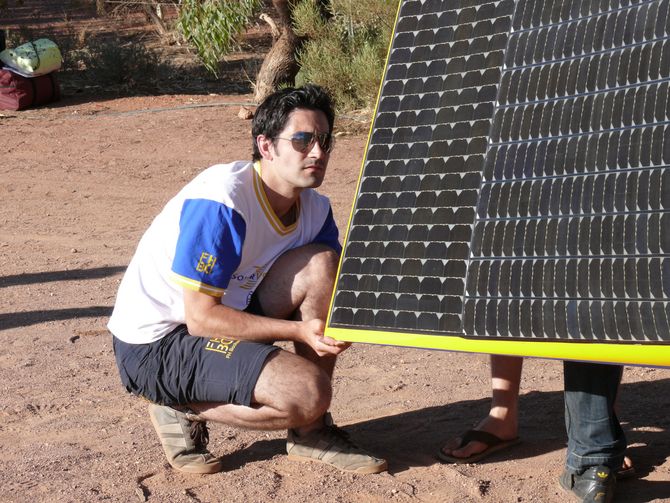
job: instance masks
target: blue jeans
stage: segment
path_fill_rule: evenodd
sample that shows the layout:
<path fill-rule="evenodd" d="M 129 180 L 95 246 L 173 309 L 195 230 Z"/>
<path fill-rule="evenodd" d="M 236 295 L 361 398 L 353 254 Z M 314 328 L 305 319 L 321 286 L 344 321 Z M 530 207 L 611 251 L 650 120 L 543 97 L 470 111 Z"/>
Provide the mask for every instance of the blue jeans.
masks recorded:
<path fill-rule="evenodd" d="M 570 472 L 581 473 L 592 466 L 605 465 L 616 471 L 621 467 L 627 445 L 624 433 L 614 410 L 614 405 L 623 369 L 620 365 L 601 364 L 564 361 L 565 410 L 565 418 L 568 440 L 566 467 Z"/>

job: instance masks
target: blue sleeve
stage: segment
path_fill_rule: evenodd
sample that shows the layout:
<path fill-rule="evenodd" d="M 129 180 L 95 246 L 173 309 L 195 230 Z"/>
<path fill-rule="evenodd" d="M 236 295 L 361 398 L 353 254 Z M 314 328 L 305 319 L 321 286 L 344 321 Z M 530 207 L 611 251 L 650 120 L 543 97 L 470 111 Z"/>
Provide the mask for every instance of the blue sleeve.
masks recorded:
<path fill-rule="evenodd" d="M 332 208 L 330 208 L 326 219 L 322 227 L 312 242 L 326 245 L 334 249 L 339 254 L 341 254 L 342 248 L 339 242 L 339 232 L 333 217 Z"/>
<path fill-rule="evenodd" d="M 183 286 L 215 296 L 222 296 L 232 274 L 239 267 L 246 230 L 246 224 L 240 215 L 233 209 L 221 203 L 203 199 L 189 199 L 184 202 L 180 217 L 179 227 L 180 227 L 172 269 L 174 281 Z"/>

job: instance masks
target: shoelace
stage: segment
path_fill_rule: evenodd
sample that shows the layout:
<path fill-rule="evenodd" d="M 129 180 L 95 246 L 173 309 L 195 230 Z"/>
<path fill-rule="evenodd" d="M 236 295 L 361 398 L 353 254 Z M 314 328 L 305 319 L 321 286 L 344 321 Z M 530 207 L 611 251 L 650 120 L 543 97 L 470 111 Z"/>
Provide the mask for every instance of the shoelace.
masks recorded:
<path fill-rule="evenodd" d="M 204 449 L 207 445 L 209 441 L 209 434 L 207 426 L 205 422 L 197 421 L 192 421 L 190 429 L 190 437 L 194 442 L 197 449 Z"/>
<path fill-rule="evenodd" d="M 326 435 L 324 436 L 332 437 L 336 441 L 340 441 L 348 447 L 358 450 L 361 449 L 350 440 L 350 435 L 345 431 L 335 425 L 329 425 L 324 427 Z"/>

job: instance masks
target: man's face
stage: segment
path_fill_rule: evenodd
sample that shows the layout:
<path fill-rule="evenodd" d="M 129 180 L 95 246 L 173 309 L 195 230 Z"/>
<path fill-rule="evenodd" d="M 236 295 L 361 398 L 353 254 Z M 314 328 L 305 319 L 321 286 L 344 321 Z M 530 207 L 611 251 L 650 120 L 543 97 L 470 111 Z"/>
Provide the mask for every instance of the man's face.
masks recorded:
<path fill-rule="evenodd" d="M 300 142 L 291 141 L 292 138 L 304 139 L 308 134 L 321 135 L 330 133 L 328 121 L 323 111 L 303 109 L 295 109 L 290 115 L 285 127 L 274 140 L 273 150 L 274 156 L 272 164 L 274 177 L 283 185 L 288 185 L 294 188 L 313 188 L 321 185 L 324 178 L 330 154 L 324 150 L 316 139 L 302 152 L 295 148 L 300 146 Z"/>

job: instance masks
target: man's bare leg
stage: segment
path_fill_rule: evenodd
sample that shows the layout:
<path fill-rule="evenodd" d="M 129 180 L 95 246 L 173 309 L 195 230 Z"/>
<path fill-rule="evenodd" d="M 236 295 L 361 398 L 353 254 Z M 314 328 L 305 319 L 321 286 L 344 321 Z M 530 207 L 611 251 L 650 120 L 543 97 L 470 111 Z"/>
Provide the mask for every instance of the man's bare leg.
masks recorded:
<path fill-rule="evenodd" d="M 189 405 L 202 419 L 226 424 L 247 429 L 274 430 L 293 428 L 318 421 L 328 409 L 332 394 L 329 376 L 317 366 L 290 352 L 279 350 L 270 355 L 263 368 L 256 384 L 252 397 L 252 405 L 248 407 L 234 404 L 198 403 Z"/>
<path fill-rule="evenodd" d="M 511 356 L 491 355 L 492 401 L 489 414 L 474 427 L 475 430 L 483 431 L 495 435 L 503 440 L 510 440 L 517 437 L 518 429 L 518 399 L 523 362 L 523 358 Z M 483 451 L 487 448 L 486 444 L 476 441 L 472 441 L 460 448 L 461 437 L 456 437 L 447 443 L 442 450 L 445 454 L 458 458 L 466 458 Z"/>
<path fill-rule="evenodd" d="M 357 473 L 378 473 L 387 469 L 387 463 L 357 446 L 332 423 L 324 421 L 332 395 L 331 379 L 336 359 L 333 355 L 320 356 L 321 343 L 343 349 L 349 345 L 328 339 L 313 347 L 306 344 L 295 344 L 296 354 L 278 350 L 267 359 L 255 386 L 250 407 L 227 404 L 192 404 L 202 418 L 248 428 L 265 429 L 288 429 L 287 444 L 288 458 L 296 460 L 322 462 L 342 470 Z M 290 318 L 306 321 L 318 320 L 325 321 L 337 266 L 337 256 L 332 250 L 320 245 L 310 245 L 287 253 L 277 261 L 261 284 L 259 300 L 265 314 L 277 318 Z"/>
<path fill-rule="evenodd" d="M 189 406 L 204 419 L 252 429 L 276 429 L 295 428 L 300 435 L 323 426 L 323 415 L 328 410 L 332 393 L 330 382 L 336 360 L 335 355 L 319 356 L 308 345 L 295 343 L 296 354 L 278 350 L 271 355 L 262 370 L 252 396 L 252 405 L 248 407 L 231 404 L 197 403 Z M 258 299 L 266 315 L 273 318 L 305 320 L 320 319 L 325 321 L 337 269 L 338 257 L 332 249 L 322 245 L 308 245 L 287 252 L 275 262 L 257 290 Z"/>
<path fill-rule="evenodd" d="M 292 251 L 279 258 L 261 285 L 263 289 L 259 293 L 259 300 L 267 315 L 278 318 L 291 318 L 305 321 L 319 318 L 325 322 L 337 271 L 338 257 L 333 250 L 321 245 L 309 245 Z M 304 344 L 294 343 L 296 354 L 318 366 L 331 380 L 337 357 L 331 355 L 321 356 L 317 355 L 312 348 Z M 297 426 L 298 433 L 303 434 L 323 426 L 323 414 L 311 422 Z M 286 303 L 286 298 L 291 301 Z"/>
<path fill-rule="evenodd" d="M 491 360 L 492 390 L 492 402 L 489 414 L 474 427 L 475 430 L 484 431 L 495 435 L 504 440 L 508 440 L 516 438 L 518 434 L 518 401 L 523 362 L 523 358 L 510 356 L 492 355 Z M 487 446 L 481 442 L 473 441 L 468 443 L 459 449 L 462 440 L 460 436 L 448 441 L 442 450 L 445 454 L 458 458 L 467 458 L 485 450 Z M 635 472 L 633 463 L 629 456 L 625 456 L 621 469 L 622 477 L 628 477 L 633 476 Z"/>

